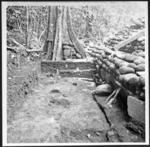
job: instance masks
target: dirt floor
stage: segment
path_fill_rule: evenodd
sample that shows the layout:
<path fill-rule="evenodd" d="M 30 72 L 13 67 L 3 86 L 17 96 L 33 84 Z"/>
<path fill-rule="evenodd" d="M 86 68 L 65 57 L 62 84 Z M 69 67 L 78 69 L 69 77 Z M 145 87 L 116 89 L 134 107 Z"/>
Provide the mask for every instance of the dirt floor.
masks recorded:
<path fill-rule="evenodd" d="M 108 109 L 104 108 L 107 96 L 98 96 L 94 98 L 91 93 L 95 88 L 95 83 L 90 80 L 85 79 L 81 78 L 62 78 L 58 75 L 46 74 L 41 74 L 39 66 L 37 63 L 30 66 L 28 65 L 24 67 L 20 70 L 15 70 L 15 72 L 8 75 L 8 83 L 7 87 L 8 89 L 7 112 L 7 142 L 10 143 L 88 143 L 95 142 L 93 143 L 106 142 L 143 142 L 144 140 L 141 136 L 129 130 L 125 127 L 126 123 L 126 119 L 121 109 L 117 105 L 113 105 L 113 107 Z M 37 68 L 38 81 L 35 80 L 36 76 L 35 77 L 33 68 Z M 20 88 L 20 85 L 22 90 L 17 95 L 16 89 Z M 26 84 L 22 87 L 22 83 Z M 28 92 L 24 96 L 25 92 Z"/>
<path fill-rule="evenodd" d="M 32 93 L 27 96 L 25 101 L 22 106 L 19 110 L 15 112 L 14 119 L 11 123 L 8 124 L 8 129 L 7 133 L 8 139 L 8 143 L 43 143 L 43 142 L 48 143 L 56 142 L 54 143 L 73 142 L 78 142 L 76 143 L 85 142 L 85 143 L 92 142 L 106 142 L 107 140 L 105 132 L 109 129 L 109 125 L 107 122 L 103 113 L 93 99 L 91 93 L 95 86 L 93 82 L 89 82 L 78 78 L 70 78 L 48 77 L 45 75 L 40 75 L 39 82 L 37 86 L 33 89 Z"/>

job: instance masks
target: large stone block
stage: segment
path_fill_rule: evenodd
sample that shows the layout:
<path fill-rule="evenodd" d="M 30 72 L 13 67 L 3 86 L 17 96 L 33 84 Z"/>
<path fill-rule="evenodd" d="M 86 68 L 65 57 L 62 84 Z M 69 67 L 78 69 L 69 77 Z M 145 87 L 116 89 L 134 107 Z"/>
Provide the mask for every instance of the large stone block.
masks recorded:
<path fill-rule="evenodd" d="M 138 71 L 145 71 L 145 64 L 140 64 L 136 66 L 135 70 Z"/>
<path fill-rule="evenodd" d="M 55 69 L 63 70 L 67 69 L 67 70 L 71 69 L 69 70 L 77 69 L 77 68 L 82 70 L 85 69 L 95 69 L 95 66 L 93 62 L 91 61 L 78 60 L 66 61 L 62 60 L 64 61 L 50 61 L 44 60 L 46 61 L 42 61 L 41 64 L 41 71 L 44 72 L 50 72 L 54 70 L 55 72 Z"/>
<path fill-rule="evenodd" d="M 100 95 L 110 95 L 111 94 L 113 90 L 110 84 L 104 84 L 97 86 L 95 90 L 94 89 L 93 94 Z"/>
<path fill-rule="evenodd" d="M 89 78 L 93 78 L 93 73 L 94 75 L 95 70 L 78 70 L 80 71 L 76 70 L 61 70 L 60 72 L 60 76 L 63 77 L 80 77 Z"/>
<path fill-rule="evenodd" d="M 132 73 L 128 74 L 120 75 L 120 79 L 119 77 L 120 81 L 121 81 L 125 83 L 128 83 L 130 85 L 137 85 L 139 81 L 139 77 L 135 74 Z"/>
<path fill-rule="evenodd" d="M 119 69 L 120 74 L 123 74 L 134 73 L 135 71 L 133 68 L 125 66 L 121 66 Z"/>
<path fill-rule="evenodd" d="M 128 112 L 129 116 L 130 116 L 136 120 L 140 122 L 145 123 L 145 102 L 140 100 L 135 97 L 131 96 L 128 96 L 127 102 L 128 108 Z"/>
<path fill-rule="evenodd" d="M 141 64 L 145 64 L 145 59 L 143 57 L 139 57 L 135 60 L 134 61 L 134 62 L 136 65 Z"/>

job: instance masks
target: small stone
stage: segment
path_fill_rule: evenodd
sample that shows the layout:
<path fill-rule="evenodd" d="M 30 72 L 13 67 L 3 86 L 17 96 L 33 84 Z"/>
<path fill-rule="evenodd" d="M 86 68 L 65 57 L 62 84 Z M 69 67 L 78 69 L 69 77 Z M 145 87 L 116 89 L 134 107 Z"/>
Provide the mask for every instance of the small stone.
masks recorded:
<path fill-rule="evenodd" d="M 116 134 L 113 132 L 115 131 L 111 130 L 109 131 L 108 132 L 108 136 L 112 136 Z"/>
<path fill-rule="evenodd" d="M 145 95 L 144 92 L 141 92 L 140 95 L 141 98 L 144 98 Z"/>
<path fill-rule="evenodd" d="M 67 97 L 67 95 L 63 94 L 63 97 Z"/>
<path fill-rule="evenodd" d="M 59 89 L 53 89 L 49 92 L 54 93 L 61 93 Z"/>
<path fill-rule="evenodd" d="M 90 138 L 91 136 L 91 134 L 87 134 L 87 137 Z"/>
<path fill-rule="evenodd" d="M 86 92 L 90 91 L 87 89 L 82 89 L 82 91 Z"/>
<path fill-rule="evenodd" d="M 96 135 L 99 136 L 101 135 L 100 132 L 96 132 Z"/>
<path fill-rule="evenodd" d="M 53 77 L 55 76 L 51 73 L 47 73 L 46 76 L 49 77 Z"/>
<path fill-rule="evenodd" d="M 77 86 L 77 83 L 73 82 L 75 83 L 72 83 L 72 85 Z"/>
<path fill-rule="evenodd" d="M 7 78 L 10 80 L 13 78 L 9 77 Z"/>

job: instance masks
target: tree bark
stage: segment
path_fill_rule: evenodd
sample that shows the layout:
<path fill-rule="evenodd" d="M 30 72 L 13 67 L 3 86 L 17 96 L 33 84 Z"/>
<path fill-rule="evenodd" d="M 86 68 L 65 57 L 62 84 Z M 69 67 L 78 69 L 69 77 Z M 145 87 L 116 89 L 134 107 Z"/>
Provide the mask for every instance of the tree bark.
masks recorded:
<path fill-rule="evenodd" d="M 75 37 L 75 33 L 73 31 L 71 21 L 70 15 L 70 11 L 68 7 L 67 8 L 67 25 L 68 33 L 72 43 L 73 43 L 73 44 L 75 48 L 76 52 L 80 54 L 82 58 L 85 58 L 86 56 L 85 52 L 82 46 L 79 42 L 76 36 Z"/>
<path fill-rule="evenodd" d="M 28 23 L 29 17 L 28 6 L 26 6 L 26 12 L 27 22 L 26 35 L 26 46 L 28 49 L 29 44 L 28 46 L 28 30 L 29 28 Z"/>
<path fill-rule="evenodd" d="M 46 38 L 43 49 L 44 52 L 47 52 L 48 50 L 47 46 L 48 44 L 47 39 L 48 41 L 48 36 L 50 25 L 50 5 L 48 8 L 48 20 L 47 25 Z"/>
<path fill-rule="evenodd" d="M 62 60 L 62 13 L 63 7 L 59 6 L 61 7 L 57 7 L 58 16 L 57 20 L 56 29 L 56 33 L 54 45 L 53 58 L 53 60 L 58 60 L 56 61 Z"/>
<path fill-rule="evenodd" d="M 49 30 L 47 42 L 47 50 L 48 48 L 47 53 L 47 58 L 48 60 L 52 60 L 53 52 L 54 45 L 54 41 L 56 29 L 56 17 L 57 19 L 56 14 L 57 16 L 56 11 L 56 6 L 52 6 L 51 8 L 50 15 L 50 20 L 49 24 L 50 22 L 49 29 Z"/>
<path fill-rule="evenodd" d="M 34 29 L 34 22 L 32 18 L 31 20 L 31 30 L 29 40 L 29 44 L 28 42 L 29 45 L 29 49 L 31 45 L 31 40 L 33 35 Z"/>
<path fill-rule="evenodd" d="M 85 58 L 86 56 L 83 47 L 79 42 L 75 35 L 74 31 L 73 31 L 69 12 L 69 8 L 60 6 L 55 7 L 53 6 L 51 7 L 49 7 L 48 20 L 47 36 L 47 40 L 45 41 L 44 50 L 46 53 L 47 51 L 47 59 L 50 60 L 56 60 L 58 61 L 63 59 L 62 46 L 63 43 L 66 43 L 73 44 L 74 47 L 76 52 L 80 54 L 82 58 Z"/>
<path fill-rule="evenodd" d="M 63 16 L 62 21 L 62 26 L 63 30 L 62 28 L 62 34 L 63 44 L 70 44 L 71 46 L 72 43 L 69 36 L 67 28 L 67 24 L 66 20 L 67 22 L 67 17 L 66 13 L 67 11 L 67 7 L 63 7 L 63 14 L 62 18 Z"/>
<path fill-rule="evenodd" d="M 37 37 L 38 39 L 40 35 L 40 33 L 41 21 L 41 16 L 39 16 L 38 23 L 38 24 Z"/>
<path fill-rule="evenodd" d="M 43 51 L 47 53 L 46 59 L 51 60 L 52 60 L 53 52 L 54 45 L 54 41 L 56 29 L 56 21 L 57 17 L 56 6 L 49 6 L 48 9 L 48 23 L 46 37 L 45 43 L 43 49 Z"/>
<path fill-rule="evenodd" d="M 92 27 L 93 15 L 90 15 L 88 12 L 86 15 L 86 22 L 85 35 L 86 38 L 90 38 L 92 33 Z"/>

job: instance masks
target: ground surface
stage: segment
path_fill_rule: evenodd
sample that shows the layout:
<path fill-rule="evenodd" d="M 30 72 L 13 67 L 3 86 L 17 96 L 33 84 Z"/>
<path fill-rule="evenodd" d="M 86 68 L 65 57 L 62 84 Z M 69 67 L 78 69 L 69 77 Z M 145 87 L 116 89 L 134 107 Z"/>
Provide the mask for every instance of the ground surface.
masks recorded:
<path fill-rule="evenodd" d="M 143 138 L 134 132 L 129 131 L 125 126 L 126 122 L 126 119 L 121 109 L 117 105 L 113 105 L 113 107 L 107 109 L 104 107 L 106 102 L 106 96 L 97 96 L 94 98 L 91 93 L 95 86 L 94 82 L 88 81 L 84 79 L 78 78 L 69 77 L 63 78 L 59 77 L 59 75 L 43 74 L 40 73 L 39 64 L 38 63 L 26 66 L 21 68 L 21 70 L 15 70 L 14 72 L 8 73 L 8 82 L 7 86 L 8 90 L 7 105 L 7 139 L 8 143 L 65 143 L 69 142 L 73 143 L 104 142 L 142 142 L 145 140 Z M 33 68 L 36 68 L 38 73 L 38 81 L 39 82 L 35 81 L 36 76 L 31 76 Z M 24 83 L 28 85 L 32 84 L 26 90 L 26 86 L 20 86 Z M 22 87 L 19 93 L 15 92 L 16 88 L 20 88 Z M 27 90 L 27 96 L 23 93 Z"/>
<path fill-rule="evenodd" d="M 85 81 L 80 79 L 72 78 L 65 78 L 59 79 L 59 77 L 52 78 L 41 75 L 39 80 L 39 84 L 34 88 L 32 93 L 27 96 L 26 100 L 23 104 L 21 108 L 15 113 L 14 118 L 12 122 L 8 124 L 8 143 L 18 143 L 22 142 L 26 143 L 45 142 L 80 142 L 106 142 L 107 140 L 105 133 L 109 128 L 109 126 L 102 111 L 99 108 L 96 103 L 93 99 L 91 93 L 92 89 L 94 89 L 94 83 Z"/>

